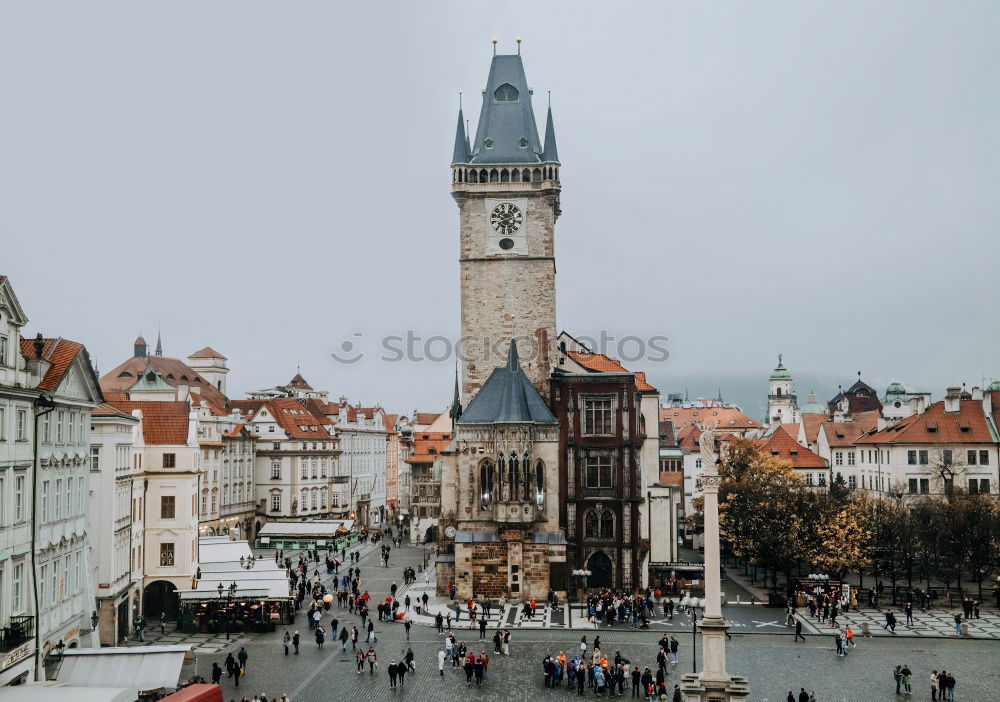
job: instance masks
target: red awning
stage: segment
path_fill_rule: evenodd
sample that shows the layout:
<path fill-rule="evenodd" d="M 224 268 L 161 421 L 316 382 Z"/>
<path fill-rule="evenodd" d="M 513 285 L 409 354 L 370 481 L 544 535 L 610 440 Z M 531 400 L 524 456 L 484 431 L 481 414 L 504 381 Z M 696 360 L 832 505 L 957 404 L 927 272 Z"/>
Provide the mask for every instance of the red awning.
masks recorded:
<path fill-rule="evenodd" d="M 219 685 L 215 684 L 194 684 L 180 690 L 166 697 L 162 698 L 161 702 L 224 702 L 223 694 Z"/>

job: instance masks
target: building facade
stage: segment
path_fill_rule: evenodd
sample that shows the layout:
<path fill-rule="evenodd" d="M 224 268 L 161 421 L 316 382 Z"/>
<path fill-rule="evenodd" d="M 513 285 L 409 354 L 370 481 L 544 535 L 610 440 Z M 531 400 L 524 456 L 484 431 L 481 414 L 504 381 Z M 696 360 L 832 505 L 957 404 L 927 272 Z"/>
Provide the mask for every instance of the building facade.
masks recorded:
<path fill-rule="evenodd" d="M 21 351 L 21 330 L 28 321 L 8 279 L 0 275 L 0 657 L 0 686 L 33 679 L 35 667 L 35 627 L 38 620 L 33 598 L 32 534 L 34 511 L 31 497 L 34 471 L 35 419 L 36 403 L 40 394 L 30 376 L 26 360 Z"/>
<path fill-rule="evenodd" d="M 35 566 L 37 577 L 39 652 L 44 657 L 61 643 L 68 647 L 90 645 L 94 607 L 88 534 L 90 442 L 90 413 L 103 399 L 97 378 L 85 349 L 81 344 L 58 338 L 44 339 L 40 335 L 33 340 L 21 338 L 21 352 L 26 358 L 33 383 L 51 402 L 51 407 L 39 414 L 39 432 L 36 438 L 37 465 L 35 527 L 36 533 Z"/>
<path fill-rule="evenodd" d="M 140 428 L 140 419 L 105 403 L 98 406 L 91 414 L 89 532 L 92 555 L 90 574 L 97 600 L 98 639 L 101 646 L 115 646 L 132 631 L 134 622 L 141 612 L 143 577 L 143 533 L 142 508 L 143 478 L 133 457 L 134 439 Z"/>

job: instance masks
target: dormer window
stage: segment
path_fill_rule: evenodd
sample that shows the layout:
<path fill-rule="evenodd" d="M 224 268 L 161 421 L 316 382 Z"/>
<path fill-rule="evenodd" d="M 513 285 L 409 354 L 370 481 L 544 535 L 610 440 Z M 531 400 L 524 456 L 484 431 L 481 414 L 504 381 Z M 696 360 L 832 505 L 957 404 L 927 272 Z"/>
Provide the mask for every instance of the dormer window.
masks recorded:
<path fill-rule="evenodd" d="M 524 137 L 523 137 L 519 140 L 519 144 L 520 148 L 527 148 L 528 146 L 528 140 Z"/>
<path fill-rule="evenodd" d="M 494 98 L 495 102 L 514 102 L 518 101 L 519 95 L 518 91 L 513 85 L 506 83 L 498 87 L 494 92 Z"/>
<path fill-rule="evenodd" d="M 491 138 L 486 138 L 484 141 L 484 147 L 488 149 L 492 149 L 493 147 L 493 139 Z"/>

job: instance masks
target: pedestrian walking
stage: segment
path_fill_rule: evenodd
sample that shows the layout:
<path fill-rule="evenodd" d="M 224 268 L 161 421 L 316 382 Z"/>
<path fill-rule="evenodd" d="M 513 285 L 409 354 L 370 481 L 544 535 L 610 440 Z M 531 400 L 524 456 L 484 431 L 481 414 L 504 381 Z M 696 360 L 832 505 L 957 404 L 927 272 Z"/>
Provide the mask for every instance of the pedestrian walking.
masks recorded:
<path fill-rule="evenodd" d="M 237 656 L 239 663 L 240 667 L 243 671 L 244 675 L 247 667 L 248 654 L 244 647 L 241 646 Z"/>
<path fill-rule="evenodd" d="M 438 659 L 439 675 L 444 676 L 444 664 L 448 654 L 443 650 L 439 650 L 438 655 Z"/>
<path fill-rule="evenodd" d="M 212 665 L 212 669 L 211 678 L 213 684 L 219 684 L 223 673 L 222 669 L 217 662 L 213 661 Z"/>
<path fill-rule="evenodd" d="M 802 633 L 802 622 L 800 618 L 796 617 L 795 622 L 795 637 L 792 642 L 797 642 L 800 638 L 804 643 L 805 639 Z"/>
<path fill-rule="evenodd" d="M 911 679 L 912 673 L 908 666 L 904 664 L 900 671 L 902 678 L 902 683 L 904 691 L 908 694 L 912 693 L 911 692 Z"/>
<path fill-rule="evenodd" d="M 299 654 L 300 636 L 298 631 L 295 631 L 292 637 L 292 642 L 294 654 Z"/>
<path fill-rule="evenodd" d="M 291 637 L 287 629 L 284 633 L 282 640 L 283 645 L 284 655 L 289 655 L 290 648 L 291 642 Z"/>

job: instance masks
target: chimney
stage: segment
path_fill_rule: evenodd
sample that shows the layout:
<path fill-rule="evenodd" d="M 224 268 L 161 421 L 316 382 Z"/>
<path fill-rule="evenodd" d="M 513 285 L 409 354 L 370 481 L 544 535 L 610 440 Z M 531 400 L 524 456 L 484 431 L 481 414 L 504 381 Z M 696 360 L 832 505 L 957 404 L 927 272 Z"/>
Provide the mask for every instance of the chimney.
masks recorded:
<path fill-rule="evenodd" d="M 33 356 L 27 359 L 27 369 L 33 385 L 37 386 L 42 381 L 52 364 L 43 356 L 45 343 L 43 335 L 39 332 L 33 341 Z"/>
<path fill-rule="evenodd" d="M 177 401 L 187 401 L 190 396 L 190 390 L 189 386 L 185 385 L 178 385 L 176 389 L 177 391 Z"/>
<path fill-rule="evenodd" d="M 971 391 L 972 399 L 981 401 L 983 397 L 983 392 L 981 388 L 974 386 Z"/>
<path fill-rule="evenodd" d="M 960 387 L 949 387 L 946 392 L 946 396 L 944 402 L 944 411 L 948 413 L 960 412 L 960 400 L 962 391 Z"/>
<path fill-rule="evenodd" d="M 984 413 L 988 417 L 992 416 L 993 409 L 992 402 L 992 392 L 984 392 L 981 401 Z"/>

